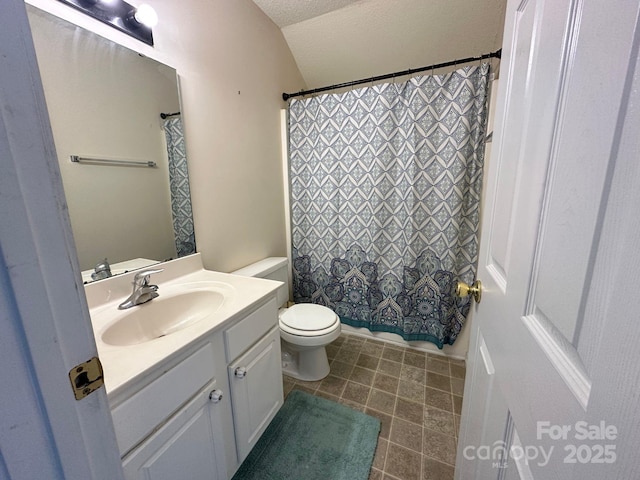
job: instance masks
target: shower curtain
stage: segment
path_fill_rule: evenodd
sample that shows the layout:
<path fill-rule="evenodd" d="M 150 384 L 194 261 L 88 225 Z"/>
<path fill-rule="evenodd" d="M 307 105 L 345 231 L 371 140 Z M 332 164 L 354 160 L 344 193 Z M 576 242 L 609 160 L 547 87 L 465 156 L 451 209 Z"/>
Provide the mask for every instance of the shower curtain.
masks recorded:
<path fill-rule="evenodd" d="M 294 301 L 318 303 L 333 308 L 344 324 L 400 334 L 405 340 L 427 340 L 442 348 L 444 344 L 453 344 L 470 309 L 470 299 L 455 298 L 455 285 L 458 280 L 473 283 L 478 253 L 479 206 L 481 191 L 489 64 L 462 68 L 447 74 L 416 77 L 406 82 L 379 85 L 347 92 L 291 101 L 289 109 L 289 143 Z"/>
<path fill-rule="evenodd" d="M 182 122 L 180 116 L 164 119 L 163 129 L 165 133 L 169 163 L 169 175 L 173 224 L 175 242 L 178 258 L 195 252 L 195 238 L 186 154 Z"/>

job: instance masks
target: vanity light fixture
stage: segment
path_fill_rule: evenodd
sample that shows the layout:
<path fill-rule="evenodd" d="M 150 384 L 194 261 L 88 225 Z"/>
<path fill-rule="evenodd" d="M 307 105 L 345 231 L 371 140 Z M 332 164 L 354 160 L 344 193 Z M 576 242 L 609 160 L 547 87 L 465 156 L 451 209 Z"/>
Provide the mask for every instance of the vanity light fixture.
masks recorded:
<path fill-rule="evenodd" d="M 149 28 L 152 28 L 157 25 L 158 21 L 158 17 L 156 12 L 150 5 L 146 4 L 142 4 L 134 11 L 133 16 L 134 21 Z"/>
<path fill-rule="evenodd" d="M 130 36 L 151 46 L 154 45 L 152 32 L 152 28 L 158 23 L 158 17 L 154 9 L 149 5 L 143 4 L 136 8 L 123 0 L 58 0 L 100 21 L 113 27 Z"/>

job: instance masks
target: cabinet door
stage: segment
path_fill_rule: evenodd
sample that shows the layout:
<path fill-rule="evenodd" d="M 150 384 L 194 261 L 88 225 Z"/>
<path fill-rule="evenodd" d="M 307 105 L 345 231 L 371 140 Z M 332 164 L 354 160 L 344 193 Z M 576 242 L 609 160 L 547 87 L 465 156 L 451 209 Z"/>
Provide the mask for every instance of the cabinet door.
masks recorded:
<path fill-rule="evenodd" d="M 229 366 L 229 376 L 238 458 L 241 463 L 260 437 L 283 403 L 283 395 L 280 348 L 280 328 L 276 326 L 256 344 Z"/>
<path fill-rule="evenodd" d="M 215 438 L 221 431 L 217 415 L 217 411 L 221 401 L 209 396 L 215 390 L 216 383 L 215 379 L 202 389 L 161 427 L 123 459 L 123 466 L 126 480 L 174 480 L 179 479 L 202 480 L 225 480 L 224 463 L 222 458 L 217 459 L 214 444 L 220 441 Z"/>

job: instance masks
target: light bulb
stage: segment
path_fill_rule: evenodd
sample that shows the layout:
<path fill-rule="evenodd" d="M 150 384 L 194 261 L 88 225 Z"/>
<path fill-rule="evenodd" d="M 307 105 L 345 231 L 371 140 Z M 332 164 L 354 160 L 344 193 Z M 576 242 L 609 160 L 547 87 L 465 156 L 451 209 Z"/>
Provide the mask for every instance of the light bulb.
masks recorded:
<path fill-rule="evenodd" d="M 134 18 L 137 22 L 150 28 L 156 26 L 158 22 L 158 17 L 155 11 L 150 5 L 146 4 L 141 4 L 136 10 L 134 14 Z"/>

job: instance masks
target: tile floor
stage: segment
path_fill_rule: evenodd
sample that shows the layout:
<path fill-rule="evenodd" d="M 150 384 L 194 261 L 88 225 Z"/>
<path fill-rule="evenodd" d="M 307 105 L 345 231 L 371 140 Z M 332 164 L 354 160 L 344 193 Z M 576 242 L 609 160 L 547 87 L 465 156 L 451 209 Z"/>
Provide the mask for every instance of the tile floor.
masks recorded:
<path fill-rule="evenodd" d="M 465 363 L 393 344 L 346 334 L 342 334 L 336 341 L 326 347 L 331 367 L 331 374 L 319 382 L 303 382 L 284 375 L 284 394 L 297 389 L 347 405 L 380 419 L 381 429 L 370 480 L 452 480 L 453 476 L 465 373 Z"/>

